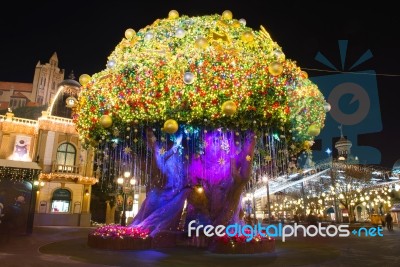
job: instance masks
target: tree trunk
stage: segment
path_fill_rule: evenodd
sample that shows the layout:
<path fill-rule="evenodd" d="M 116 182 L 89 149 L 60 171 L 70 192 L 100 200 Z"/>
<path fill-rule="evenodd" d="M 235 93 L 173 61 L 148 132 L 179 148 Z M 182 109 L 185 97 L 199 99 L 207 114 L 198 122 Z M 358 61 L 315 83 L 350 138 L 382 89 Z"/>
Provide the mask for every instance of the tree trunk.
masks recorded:
<path fill-rule="evenodd" d="M 204 152 L 201 156 L 195 155 L 187 155 L 188 161 L 184 163 L 184 155 L 179 153 L 182 137 L 179 134 L 171 148 L 165 149 L 156 139 L 152 131 L 147 130 L 147 146 L 152 151 L 156 167 L 161 175 L 158 179 L 155 179 L 140 210 L 130 226 L 139 226 L 150 230 L 152 236 L 163 230 L 177 229 L 181 218 L 185 200 L 187 200 L 187 208 L 186 223 L 196 219 L 200 224 L 225 225 L 240 221 L 241 197 L 244 187 L 251 177 L 253 156 L 255 147 L 255 138 L 253 133 L 247 133 L 243 141 L 232 132 L 211 131 L 204 136 Z"/>

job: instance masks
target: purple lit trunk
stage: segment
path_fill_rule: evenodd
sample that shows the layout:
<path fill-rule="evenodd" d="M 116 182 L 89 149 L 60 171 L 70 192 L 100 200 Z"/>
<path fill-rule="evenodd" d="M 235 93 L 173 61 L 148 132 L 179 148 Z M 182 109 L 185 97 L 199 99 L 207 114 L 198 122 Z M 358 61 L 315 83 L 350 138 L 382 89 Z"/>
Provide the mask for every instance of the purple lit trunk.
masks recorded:
<path fill-rule="evenodd" d="M 152 151 L 157 172 L 152 181 L 151 188 L 139 212 L 130 226 L 138 226 L 150 229 L 152 236 L 163 230 L 176 230 L 181 222 L 185 199 L 187 202 L 187 209 L 186 222 L 197 219 L 200 224 L 225 225 L 240 221 L 241 202 L 241 195 L 246 184 L 251 177 L 252 163 L 255 145 L 254 133 L 248 133 L 243 140 L 232 132 L 223 132 L 215 130 L 204 135 L 204 152 L 200 155 L 185 155 L 178 152 L 181 141 L 181 136 L 179 136 L 172 147 L 167 150 L 163 150 L 150 129 L 147 133 L 147 146 Z M 202 193 L 198 188 L 204 189 Z"/>

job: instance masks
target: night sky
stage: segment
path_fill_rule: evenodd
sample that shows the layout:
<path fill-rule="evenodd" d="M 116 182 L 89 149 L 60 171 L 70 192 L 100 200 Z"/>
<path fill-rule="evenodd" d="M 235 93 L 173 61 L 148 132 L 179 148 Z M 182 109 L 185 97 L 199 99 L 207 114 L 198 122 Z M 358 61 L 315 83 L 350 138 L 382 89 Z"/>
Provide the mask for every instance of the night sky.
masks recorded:
<path fill-rule="evenodd" d="M 349 40 L 346 61 L 351 65 L 369 48 L 374 57 L 352 70 L 376 70 L 383 127 L 380 133 L 359 136 L 359 145 L 375 146 L 382 152 L 382 166 L 391 167 L 400 156 L 398 94 L 400 79 L 400 39 L 399 35 L 400 17 L 396 8 L 381 4 L 378 8 L 365 3 L 357 9 L 342 5 L 329 6 L 327 2 L 322 6 L 307 4 L 302 1 L 274 4 L 270 1 L 161 1 L 166 3 L 159 4 L 154 1 L 141 1 L 139 6 L 138 1 L 110 1 L 106 4 L 95 1 L 75 1 L 29 1 L 23 4 L 16 1 L 7 2 L 12 8 L 2 8 L 0 18 L 0 81 L 32 82 L 35 64 L 39 61 L 47 63 L 54 51 L 58 54 L 60 68 L 65 69 L 67 77 L 72 69 L 77 77 L 83 73 L 92 74 L 104 69 L 108 56 L 123 37 L 127 28 L 138 30 L 152 23 L 158 18 L 167 17 L 170 10 L 175 8 L 182 15 L 197 15 L 220 14 L 227 9 L 232 11 L 234 18 L 245 18 L 248 26 L 258 30 L 261 24 L 265 27 L 273 39 L 281 46 L 286 57 L 296 61 L 302 69 L 330 69 L 313 59 L 319 50 L 336 66 L 340 69 L 340 58 L 337 40 Z M 307 70 L 310 77 L 329 74 L 327 73 Z"/>

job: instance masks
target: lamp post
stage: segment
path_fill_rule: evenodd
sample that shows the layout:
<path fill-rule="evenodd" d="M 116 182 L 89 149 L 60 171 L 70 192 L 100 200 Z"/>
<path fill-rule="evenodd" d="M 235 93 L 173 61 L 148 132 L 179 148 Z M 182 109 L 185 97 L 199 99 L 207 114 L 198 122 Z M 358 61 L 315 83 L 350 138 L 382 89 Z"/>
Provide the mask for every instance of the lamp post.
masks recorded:
<path fill-rule="evenodd" d="M 136 181 L 134 177 L 131 177 L 130 179 L 131 174 L 129 171 L 125 171 L 123 175 L 125 177 L 119 177 L 117 180 L 118 185 L 121 187 L 122 191 L 123 199 L 123 203 L 122 208 L 123 206 L 123 211 L 121 217 L 121 226 L 126 226 L 126 195 L 132 191 L 132 187 L 134 187 L 136 183 Z"/>
<path fill-rule="evenodd" d="M 269 191 L 269 181 L 268 176 L 265 175 L 263 178 L 263 182 L 266 183 L 267 194 L 267 198 L 268 212 L 268 224 L 270 224 L 271 220 L 270 222 L 271 210 L 270 200 Z"/>

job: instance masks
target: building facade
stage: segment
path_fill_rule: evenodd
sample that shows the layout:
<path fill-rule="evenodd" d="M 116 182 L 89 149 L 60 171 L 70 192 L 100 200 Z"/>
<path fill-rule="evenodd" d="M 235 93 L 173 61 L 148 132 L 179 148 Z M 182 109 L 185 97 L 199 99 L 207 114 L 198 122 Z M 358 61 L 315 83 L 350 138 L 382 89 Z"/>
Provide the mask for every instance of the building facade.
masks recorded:
<path fill-rule="evenodd" d="M 38 106 L 49 105 L 54 98 L 57 92 L 58 86 L 64 79 L 65 69 L 60 69 L 58 65 L 59 64 L 57 54 L 55 51 L 47 63 L 42 64 L 39 60 L 34 71 L 33 83 L 8 82 L 0 81 L 0 110 L 9 109 L 7 108 L 14 109 L 28 105 L 29 104 Z"/>
<path fill-rule="evenodd" d="M 26 229 L 42 225 L 90 226 L 91 220 L 90 209 L 91 187 L 98 180 L 94 177 L 93 168 L 94 152 L 90 149 L 86 150 L 83 146 L 71 118 L 73 106 L 80 88 L 80 83 L 70 79 L 57 84 L 54 96 L 51 89 L 49 94 L 39 94 L 45 102 L 46 97 L 54 97 L 48 110 L 42 112 L 42 116 L 36 120 L 31 120 L 20 118 L 16 118 L 11 111 L 0 117 L 0 202 L 4 201 L 3 205 L 18 205 L 22 208 L 25 204 Z M 57 63 L 52 62 L 53 70 Z M 11 191 L 11 187 L 16 189 Z"/>

